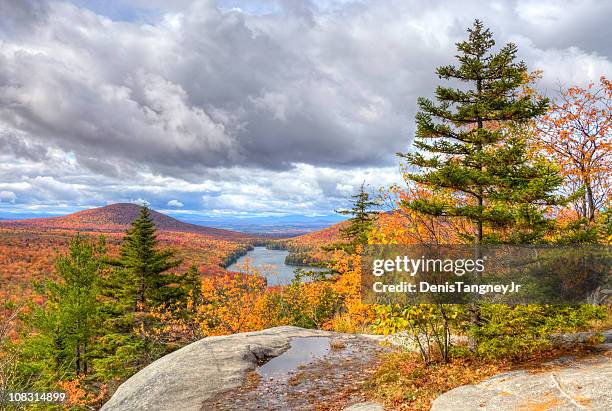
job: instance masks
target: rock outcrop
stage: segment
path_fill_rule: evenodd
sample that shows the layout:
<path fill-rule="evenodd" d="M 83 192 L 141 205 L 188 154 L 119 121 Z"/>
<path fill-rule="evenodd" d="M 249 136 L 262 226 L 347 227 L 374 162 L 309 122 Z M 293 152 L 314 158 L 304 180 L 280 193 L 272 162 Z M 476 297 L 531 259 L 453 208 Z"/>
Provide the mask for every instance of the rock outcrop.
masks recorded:
<path fill-rule="evenodd" d="M 347 410 L 383 410 L 382 406 L 368 401 L 359 392 L 358 386 L 370 375 L 381 352 L 390 349 L 379 346 L 382 337 L 335 333 L 284 326 L 251 333 L 203 338 L 150 364 L 122 384 L 112 397 L 102 408 L 103 411 L 152 410 L 244 409 L 254 404 L 256 409 L 304 409 L 316 403 L 334 402 L 337 405 L 345 404 Z M 569 410 L 577 409 L 612 410 L 612 332 L 604 333 L 605 343 L 600 345 L 600 354 L 583 359 L 563 358 L 543 365 L 541 372 L 515 371 L 498 375 L 476 385 L 458 387 L 438 397 L 433 403 L 432 411 L 558 409 Z M 306 368 L 300 368 L 281 382 L 276 377 L 260 379 L 255 388 L 249 387 L 247 376 L 254 374 L 250 372 L 270 358 L 281 355 L 290 348 L 292 341 L 299 351 L 298 337 L 329 337 L 329 351 L 322 357 L 309 362 Z M 561 335 L 556 343 L 561 345 L 591 340 L 595 333 Z M 342 399 L 340 404 L 335 402 L 338 393 Z"/>
<path fill-rule="evenodd" d="M 121 385 L 109 401 L 101 409 L 105 411 L 152 410 L 200 410 L 204 401 L 219 393 L 241 386 L 247 372 L 268 358 L 278 356 L 290 347 L 290 338 L 297 337 L 332 336 L 336 333 L 285 326 L 273 328 L 257 332 L 205 338 L 180 349 L 154 362 L 141 370 Z"/>
<path fill-rule="evenodd" d="M 142 410 L 200 410 L 203 402 L 219 393 L 242 385 L 246 373 L 268 358 L 277 356 L 289 349 L 291 337 L 307 337 L 326 336 L 334 333 L 316 330 L 308 330 L 296 327 L 277 327 L 261 331 L 224 336 L 204 338 L 163 357 L 144 368 L 123 383 L 108 402 L 101 409 L 105 411 Z"/>
<path fill-rule="evenodd" d="M 600 345 L 601 355 L 584 359 L 564 358 L 545 364 L 542 371 L 537 372 L 517 371 L 500 374 L 475 385 L 467 385 L 456 388 L 438 397 L 432 404 L 432 411 L 443 411 L 494 410 L 498 411 L 531 410 L 585 410 L 612 410 L 612 343 Z"/>

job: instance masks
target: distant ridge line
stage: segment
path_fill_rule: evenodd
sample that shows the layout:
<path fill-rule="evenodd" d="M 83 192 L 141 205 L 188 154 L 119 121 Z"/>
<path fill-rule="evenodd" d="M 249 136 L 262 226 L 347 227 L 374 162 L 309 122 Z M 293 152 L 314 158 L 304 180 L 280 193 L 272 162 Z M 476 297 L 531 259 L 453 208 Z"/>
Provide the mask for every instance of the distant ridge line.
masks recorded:
<path fill-rule="evenodd" d="M 117 203 L 101 207 L 85 210 L 62 216 L 24 219 L 20 220 L 0 220 L 0 227 L 23 228 L 34 227 L 52 229 L 64 229 L 88 231 L 115 231 L 127 229 L 138 216 L 141 209 L 140 205 L 129 203 Z M 218 237 L 238 239 L 239 238 L 250 238 L 257 237 L 241 232 L 209 227 L 184 222 L 151 209 L 150 211 L 152 219 L 158 229 L 164 231 L 186 232 Z"/>

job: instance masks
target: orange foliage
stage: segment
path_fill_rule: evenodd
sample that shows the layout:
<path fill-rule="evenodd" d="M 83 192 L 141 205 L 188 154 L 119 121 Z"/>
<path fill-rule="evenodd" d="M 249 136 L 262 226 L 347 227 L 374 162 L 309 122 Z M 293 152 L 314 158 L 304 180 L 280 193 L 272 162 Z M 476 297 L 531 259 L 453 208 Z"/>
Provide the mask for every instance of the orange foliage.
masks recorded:
<path fill-rule="evenodd" d="M 342 222 L 318 231 L 299 236 L 285 241 L 290 249 L 297 248 L 295 249 L 310 248 L 319 248 L 323 246 L 329 245 L 338 241 L 340 237 L 340 231 L 347 223 Z"/>
<path fill-rule="evenodd" d="M 29 301 L 42 306 L 43 300 L 42 296 L 34 292 L 34 284 L 55 278 L 55 260 L 60 253 L 67 249 L 71 238 L 77 233 L 77 229 L 64 229 L 22 225 L 17 226 L 3 222 L 0 226 L 0 302 L 12 301 L 21 304 Z M 161 247 L 169 247 L 175 249 L 178 258 L 182 259 L 183 264 L 174 270 L 178 273 L 185 273 L 191 264 L 196 265 L 199 271 L 205 277 L 222 275 L 227 272 L 222 265 L 231 257 L 245 251 L 249 245 L 249 241 L 242 239 L 231 239 L 189 232 L 169 231 L 158 231 L 157 237 Z M 109 255 L 116 257 L 122 240 L 125 234 L 121 228 L 116 231 L 104 231 L 111 228 L 100 227 L 100 231 L 90 230 L 80 234 L 86 237 L 97 238 L 100 234 L 105 236 Z M 0 316 L 9 315 L 4 305 L 0 303 Z M 17 321 L 14 326 L 19 326 Z"/>
<path fill-rule="evenodd" d="M 203 279 L 201 283 L 201 292 L 197 295 L 190 293 L 186 306 L 177 305 L 153 308 L 147 314 L 159 325 L 149 330 L 142 323 L 137 333 L 150 340 L 165 344 L 174 343 L 180 346 L 207 336 L 224 335 L 258 330 L 266 328 L 273 317 L 268 311 L 267 299 L 269 294 L 275 292 L 266 287 L 265 279 L 255 274 L 228 273 L 220 276 L 210 276 Z"/>
<path fill-rule="evenodd" d="M 60 381 L 59 386 L 61 390 L 66 393 L 66 401 L 62 404 L 67 407 L 75 407 L 84 406 L 88 408 L 98 405 L 105 397 L 107 393 L 107 389 L 105 385 L 102 385 L 99 389 L 97 393 L 93 393 L 84 389 L 82 386 L 82 382 L 80 378 L 77 378 L 73 380 Z"/>
<path fill-rule="evenodd" d="M 312 262 L 326 262 L 330 260 L 331 256 L 329 252 L 324 251 L 324 247 L 329 246 L 342 240 L 341 231 L 347 224 L 347 222 L 341 222 L 324 229 L 292 238 L 288 240 L 280 241 L 285 244 L 288 250 L 293 253 L 297 253 L 305 256 L 305 263 Z"/>
<path fill-rule="evenodd" d="M 25 229 L 4 228 L 0 226 L 0 297 L 6 298 L 11 295 L 21 297 L 30 296 L 31 280 L 40 281 L 52 278 L 54 269 L 54 261 L 58 254 L 67 247 L 71 237 L 77 234 L 77 230 L 61 230 L 57 229 L 39 230 L 35 228 Z M 176 269 L 181 272 L 186 271 L 191 264 L 195 264 L 204 275 L 214 275 L 224 273 L 222 266 L 228 257 L 244 251 L 248 245 L 248 241 L 238 241 L 217 238 L 194 233 L 165 231 L 159 231 L 158 236 L 160 246 L 174 248 L 177 252 L 177 256 L 183 260 L 183 265 Z M 100 232 L 88 231 L 82 235 L 95 238 L 102 234 L 106 237 L 108 247 L 111 255 L 116 255 L 121 241 L 124 235 L 124 231 L 114 232 Z"/>
<path fill-rule="evenodd" d="M 334 288 L 338 294 L 342 297 L 344 304 L 344 312 L 332 320 L 328 328 L 332 328 L 341 331 L 359 331 L 364 330 L 373 318 L 374 312 L 372 306 L 361 302 L 361 249 L 358 247 L 355 254 L 349 254 L 339 250 L 334 252 L 333 259 L 332 268 L 340 274 L 334 284 Z"/>
<path fill-rule="evenodd" d="M 592 82 L 587 88 L 573 87 L 560 91 L 559 101 L 551 106 L 550 111 L 538 122 L 538 147 L 558 164 L 563 175 L 567 177 L 569 192 L 575 192 L 582 187 L 585 191 L 581 201 L 576 206 L 582 216 L 594 220 L 596 209 L 610 204 L 612 163 L 612 114 L 612 83 L 602 76 L 598 88 Z"/>
<path fill-rule="evenodd" d="M 393 204 L 395 211 L 389 213 L 381 214 L 378 218 L 369 239 L 369 244 L 457 244 L 463 242 L 461 235 L 468 235 L 473 228 L 469 221 L 464 219 L 445 217 L 437 217 L 413 211 L 403 205 L 407 202 L 422 198 L 442 200 L 448 202 L 452 197 L 443 193 L 438 194 L 418 185 L 403 190 L 397 187 L 391 187 L 392 193 L 396 195 L 397 199 Z"/>
<path fill-rule="evenodd" d="M 265 304 L 265 293 L 266 285 L 264 279 L 255 274 L 239 274 L 233 275 L 227 274 L 222 276 L 205 278 L 202 283 L 202 303 L 197 309 L 197 316 L 200 320 L 200 325 L 205 335 L 219 335 L 258 330 L 265 328 L 267 316 L 263 315 Z"/>

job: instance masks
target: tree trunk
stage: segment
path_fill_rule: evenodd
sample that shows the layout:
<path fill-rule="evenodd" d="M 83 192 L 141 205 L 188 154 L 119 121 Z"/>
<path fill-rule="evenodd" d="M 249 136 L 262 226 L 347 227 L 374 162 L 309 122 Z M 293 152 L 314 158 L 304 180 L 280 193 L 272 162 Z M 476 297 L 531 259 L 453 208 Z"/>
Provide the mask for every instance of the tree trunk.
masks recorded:
<path fill-rule="evenodd" d="M 87 354 L 87 341 L 84 341 L 83 346 L 83 374 L 86 375 L 88 374 Z"/>
<path fill-rule="evenodd" d="M 476 229 L 475 244 L 479 245 L 482 243 L 483 233 L 483 223 L 482 218 L 478 218 L 480 219 L 476 222 Z M 480 209 L 481 211 L 483 206 L 483 201 L 482 197 L 478 197 L 478 205 Z"/>
<path fill-rule="evenodd" d="M 482 252 L 480 247 L 483 237 L 483 229 L 482 210 L 484 205 L 483 192 L 482 187 L 478 187 L 478 196 L 477 196 L 479 211 L 479 216 L 476 222 L 476 230 L 474 242 L 477 248 L 477 258 L 480 258 Z M 469 311 L 470 325 L 472 329 L 478 328 L 480 325 L 480 308 L 477 303 L 470 304 L 468 309 Z M 468 347 L 470 351 L 475 352 L 478 344 L 475 335 L 471 329 L 468 336 Z M 482 91 L 482 80 L 478 79 L 477 82 L 477 93 L 480 98 Z M 477 126 L 479 130 L 484 128 L 484 124 L 482 118 L 478 117 L 478 122 Z M 482 153 L 482 144 L 479 140 L 476 145 L 479 154 Z M 483 167 L 480 163 L 479 168 L 482 173 Z"/>
<path fill-rule="evenodd" d="M 143 310 L 144 312 L 145 296 L 145 274 L 141 272 L 140 279 L 140 285 L 138 293 L 138 298 L 136 299 L 135 308 L 135 312 L 137 312 Z M 139 306 L 140 303 L 140 308 Z"/>
<path fill-rule="evenodd" d="M 474 328 L 479 328 L 481 319 L 480 312 L 480 306 L 475 303 L 470 304 L 468 309 L 469 313 L 470 325 Z M 477 350 L 478 344 L 476 337 L 474 334 L 473 330 L 470 330 L 468 338 L 468 348 L 471 352 L 475 352 Z"/>
<path fill-rule="evenodd" d="M 595 220 L 595 205 L 593 193 L 590 180 L 587 176 L 585 179 L 586 196 L 587 210 L 587 216 L 588 220 L 592 222 L 593 221 Z"/>
<path fill-rule="evenodd" d="M 81 359 L 80 344 L 77 344 L 76 349 L 76 375 L 79 376 L 81 371 Z"/>

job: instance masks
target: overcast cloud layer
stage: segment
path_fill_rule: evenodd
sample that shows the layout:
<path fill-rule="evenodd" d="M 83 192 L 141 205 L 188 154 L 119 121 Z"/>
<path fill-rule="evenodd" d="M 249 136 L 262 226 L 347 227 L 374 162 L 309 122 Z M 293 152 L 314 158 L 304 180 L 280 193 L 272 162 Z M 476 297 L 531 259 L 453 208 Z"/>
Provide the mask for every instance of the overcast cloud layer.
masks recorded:
<path fill-rule="evenodd" d="M 584 84 L 605 75 L 612 78 L 612 25 L 612 1 L 443 1 L 439 0 L 357 1 L 172 1 L 89 1 L 57 2 L 0 0 L 0 211 L 63 211 L 121 201 L 147 200 L 155 207 L 207 214 L 326 213 L 344 204 L 346 198 L 362 181 L 381 186 L 400 179 L 394 152 L 407 150 L 414 130 L 416 96 L 430 95 L 438 82 L 434 67 L 452 62 L 454 43 L 462 39 L 474 19 L 481 18 L 492 29 L 499 44 L 513 41 L 530 69 L 544 70 L 540 90 L 552 96 L 558 84 Z"/>

